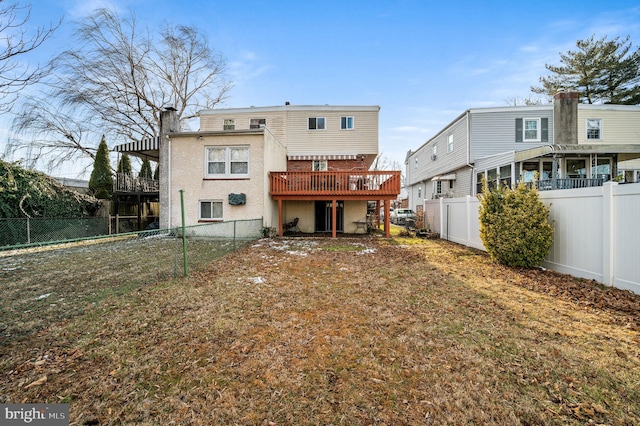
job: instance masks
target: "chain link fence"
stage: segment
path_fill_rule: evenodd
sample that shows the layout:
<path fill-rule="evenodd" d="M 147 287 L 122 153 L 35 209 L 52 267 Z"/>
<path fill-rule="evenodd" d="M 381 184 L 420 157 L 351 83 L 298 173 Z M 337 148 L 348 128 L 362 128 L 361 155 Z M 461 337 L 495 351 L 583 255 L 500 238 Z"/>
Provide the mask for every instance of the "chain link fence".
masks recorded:
<path fill-rule="evenodd" d="M 262 219 L 200 225 L 174 229 L 160 229 L 95 238 L 42 246 L 0 251 L 0 284 L 3 294 L 0 304 L 0 347 L 5 341 L 24 338 L 56 322 L 81 314 L 111 296 L 125 295 L 142 287 L 183 275 L 186 270 L 185 260 L 190 272 L 203 270 L 215 259 L 240 248 L 263 236 Z"/>
<path fill-rule="evenodd" d="M 75 218 L 71 219 L 63 218 L 0 218 L 0 249 L 18 247 L 26 245 L 33 245 L 106 235 L 109 233 L 109 218 Z"/>

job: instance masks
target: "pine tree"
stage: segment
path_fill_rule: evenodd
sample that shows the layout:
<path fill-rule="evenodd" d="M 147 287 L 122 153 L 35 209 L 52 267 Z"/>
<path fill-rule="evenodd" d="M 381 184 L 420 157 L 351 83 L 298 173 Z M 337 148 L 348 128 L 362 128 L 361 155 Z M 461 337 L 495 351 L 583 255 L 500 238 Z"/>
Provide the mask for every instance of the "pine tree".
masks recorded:
<path fill-rule="evenodd" d="M 103 136 L 96 154 L 94 165 L 89 182 L 89 188 L 93 193 L 96 198 L 103 199 L 110 199 L 113 188 L 113 177 L 109 157 L 109 152 L 105 137 Z"/>
<path fill-rule="evenodd" d="M 153 178 L 153 174 L 149 160 L 145 158 L 143 161 L 139 175 L 140 178 L 144 178 L 151 179 Z"/>
<path fill-rule="evenodd" d="M 130 159 L 130 157 L 125 152 L 121 158 L 118 164 L 117 173 L 128 175 L 132 175 L 133 174 L 132 167 Z"/>
<path fill-rule="evenodd" d="M 546 64 L 545 66 L 552 74 L 545 77 L 540 77 L 541 87 L 531 86 L 532 93 L 545 94 L 551 98 L 560 89 L 574 90 L 578 92 L 582 100 L 590 104 L 599 102 L 634 105 L 640 103 L 640 48 L 633 50 L 629 35 L 623 39 L 617 38 L 608 41 L 606 36 L 598 39 L 591 35 L 589 39 L 576 41 L 577 50 L 560 54 L 560 66 Z"/>
<path fill-rule="evenodd" d="M 153 179 L 155 180 L 159 180 L 159 163 L 156 163 L 156 166 L 154 172 Z"/>

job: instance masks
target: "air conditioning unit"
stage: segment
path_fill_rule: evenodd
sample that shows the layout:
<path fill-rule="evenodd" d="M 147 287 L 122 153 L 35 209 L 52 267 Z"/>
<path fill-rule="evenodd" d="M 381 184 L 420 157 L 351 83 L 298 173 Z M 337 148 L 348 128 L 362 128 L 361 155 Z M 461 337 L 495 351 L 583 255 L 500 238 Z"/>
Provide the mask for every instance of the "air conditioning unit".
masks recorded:
<path fill-rule="evenodd" d="M 231 192 L 228 196 L 228 203 L 231 205 L 245 205 L 246 203 L 246 194 L 244 193 L 236 194 Z"/>
<path fill-rule="evenodd" d="M 437 157 L 436 154 L 432 154 L 431 156 L 431 160 L 434 160 L 435 161 Z"/>

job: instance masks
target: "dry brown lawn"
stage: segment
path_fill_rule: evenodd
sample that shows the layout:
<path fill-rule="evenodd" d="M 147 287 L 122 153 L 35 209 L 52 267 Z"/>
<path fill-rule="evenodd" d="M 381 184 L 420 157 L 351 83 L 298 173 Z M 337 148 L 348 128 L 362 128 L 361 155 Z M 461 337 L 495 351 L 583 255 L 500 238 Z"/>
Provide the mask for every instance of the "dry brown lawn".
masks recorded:
<path fill-rule="evenodd" d="M 640 425 L 640 298 L 628 292 L 601 287 L 597 283 L 537 269 L 511 269 L 492 264 L 486 254 L 440 240 L 359 238 L 355 239 L 266 239 L 212 262 L 207 270 L 178 279 L 139 288 L 130 293 L 109 296 L 77 317 L 61 321 L 32 336 L 0 347 L 0 403 L 70 403 L 71 424 L 224 425 L 274 425 L 573 424 Z"/>

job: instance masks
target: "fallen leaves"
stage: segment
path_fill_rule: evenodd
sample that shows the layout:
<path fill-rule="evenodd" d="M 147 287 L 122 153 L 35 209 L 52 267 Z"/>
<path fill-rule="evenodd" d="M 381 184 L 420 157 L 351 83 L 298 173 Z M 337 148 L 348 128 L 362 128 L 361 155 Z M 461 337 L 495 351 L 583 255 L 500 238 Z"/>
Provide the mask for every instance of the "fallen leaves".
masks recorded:
<path fill-rule="evenodd" d="M 187 278 L 110 297 L 86 315 L 53 326 L 32 339 L 0 348 L 0 401 L 71 401 L 71 421 L 132 424 L 402 424 L 530 424 L 639 423 L 640 410 L 637 406 L 640 360 L 636 314 L 639 298 L 613 291 L 585 281 L 547 271 L 509 269 L 492 264 L 484 254 L 436 239 L 402 247 L 379 239 L 298 239 L 261 240 L 239 252 L 231 254 Z"/>
<path fill-rule="evenodd" d="M 36 380 L 25 386 L 24 385 L 24 389 L 28 389 L 35 386 L 39 386 L 47 382 L 48 377 L 46 375 Z"/>

